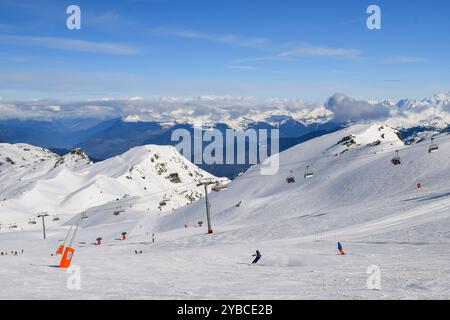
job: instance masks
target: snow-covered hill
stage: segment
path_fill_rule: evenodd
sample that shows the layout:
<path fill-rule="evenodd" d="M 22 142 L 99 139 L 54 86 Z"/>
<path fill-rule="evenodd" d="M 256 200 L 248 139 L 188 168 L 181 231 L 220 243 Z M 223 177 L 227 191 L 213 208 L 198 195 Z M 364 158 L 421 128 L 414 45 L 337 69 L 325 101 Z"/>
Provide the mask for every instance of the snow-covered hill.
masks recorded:
<path fill-rule="evenodd" d="M 0 223 L 8 221 L 20 228 L 26 229 L 34 226 L 26 224 L 39 212 L 47 212 L 60 220 L 66 220 L 86 209 L 132 197 L 142 197 L 147 212 L 167 212 L 202 198 L 205 191 L 196 184 L 204 179 L 209 179 L 226 182 L 226 179 L 219 179 L 198 168 L 184 158 L 172 147 L 150 145 L 134 148 L 122 155 L 94 164 L 81 149 L 77 149 L 62 157 L 56 155 L 47 150 L 23 144 L 12 145 L 8 144 L 0 144 L 1 169 L 0 176 Z"/>

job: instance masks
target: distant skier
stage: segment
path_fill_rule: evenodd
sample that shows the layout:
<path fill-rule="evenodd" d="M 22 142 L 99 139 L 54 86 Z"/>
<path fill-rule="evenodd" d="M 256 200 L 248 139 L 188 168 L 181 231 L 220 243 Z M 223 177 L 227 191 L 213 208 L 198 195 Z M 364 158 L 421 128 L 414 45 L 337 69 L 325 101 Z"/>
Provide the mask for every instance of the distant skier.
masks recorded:
<path fill-rule="evenodd" d="M 339 252 L 341 255 L 345 255 L 345 252 L 344 252 L 342 244 L 339 242 L 338 241 L 338 245 L 337 243 Z"/>
<path fill-rule="evenodd" d="M 253 255 L 251 256 L 255 257 L 255 258 L 252 263 L 252 264 L 256 264 L 260 259 L 262 256 L 260 252 L 258 251 L 260 250 L 256 250 L 256 253 Z"/>

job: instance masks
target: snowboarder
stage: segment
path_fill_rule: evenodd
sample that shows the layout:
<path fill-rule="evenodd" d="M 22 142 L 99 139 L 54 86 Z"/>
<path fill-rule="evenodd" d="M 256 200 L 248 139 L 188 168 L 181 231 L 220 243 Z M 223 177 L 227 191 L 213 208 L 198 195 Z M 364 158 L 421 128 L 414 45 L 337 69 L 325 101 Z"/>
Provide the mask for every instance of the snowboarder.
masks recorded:
<path fill-rule="evenodd" d="M 345 252 L 344 252 L 342 244 L 339 242 L 338 243 L 338 248 L 340 255 L 345 255 Z"/>
<path fill-rule="evenodd" d="M 253 255 L 251 256 L 255 257 L 255 258 L 252 263 L 252 264 L 256 264 L 260 259 L 262 256 L 260 252 L 258 251 L 260 250 L 256 250 L 256 253 Z"/>

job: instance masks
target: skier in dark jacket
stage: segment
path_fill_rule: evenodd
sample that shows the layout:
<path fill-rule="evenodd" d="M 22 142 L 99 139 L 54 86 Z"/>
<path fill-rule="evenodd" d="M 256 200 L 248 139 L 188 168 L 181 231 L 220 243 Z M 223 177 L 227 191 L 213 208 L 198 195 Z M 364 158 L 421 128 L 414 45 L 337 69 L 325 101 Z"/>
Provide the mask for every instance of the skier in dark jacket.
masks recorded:
<path fill-rule="evenodd" d="M 340 254 L 341 255 L 345 255 L 345 252 L 344 252 L 342 244 L 339 242 L 338 243 L 338 250 Z"/>
<path fill-rule="evenodd" d="M 256 250 L 256 253 L 253 255 L 251 256 L 255 257 L 255 258 L 252 263 L 252 264 L 256 264 L 260 259 L 262 256 L 260 252 L 258 251 L 260 250 Z"/>

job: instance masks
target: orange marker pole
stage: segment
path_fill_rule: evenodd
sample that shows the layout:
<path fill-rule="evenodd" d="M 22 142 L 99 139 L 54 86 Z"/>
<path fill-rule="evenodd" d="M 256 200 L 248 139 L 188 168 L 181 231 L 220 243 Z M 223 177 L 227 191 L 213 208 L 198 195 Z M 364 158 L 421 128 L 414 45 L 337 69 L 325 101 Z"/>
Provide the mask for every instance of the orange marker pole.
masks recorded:
<path fill-rule="evenodd" d="M 59 266 L 61 268 L 69 268 L 71 264 L 75 250 L 72 247 L 73 242 L 77 233 L 79 226 L 84 216 L 82 213 L 73 233 L 71 240 L 69 244 L 65 249 Z"/>
<path fill-rule="evenodd" d="M 59 268 L 63 268 L 66 269 L 70 267 L 72 259 L 73 259 L 74 251 L 74 249 L 70 247 L 67 247 L 65 250 L 59 266 Z"/>
<path fill-rule="evenodd" d="M 65 247 L 64 245 L 60 245 L 58 249 L 57 250 L 57 255 L 62 255 L 64 253 Z"/>

